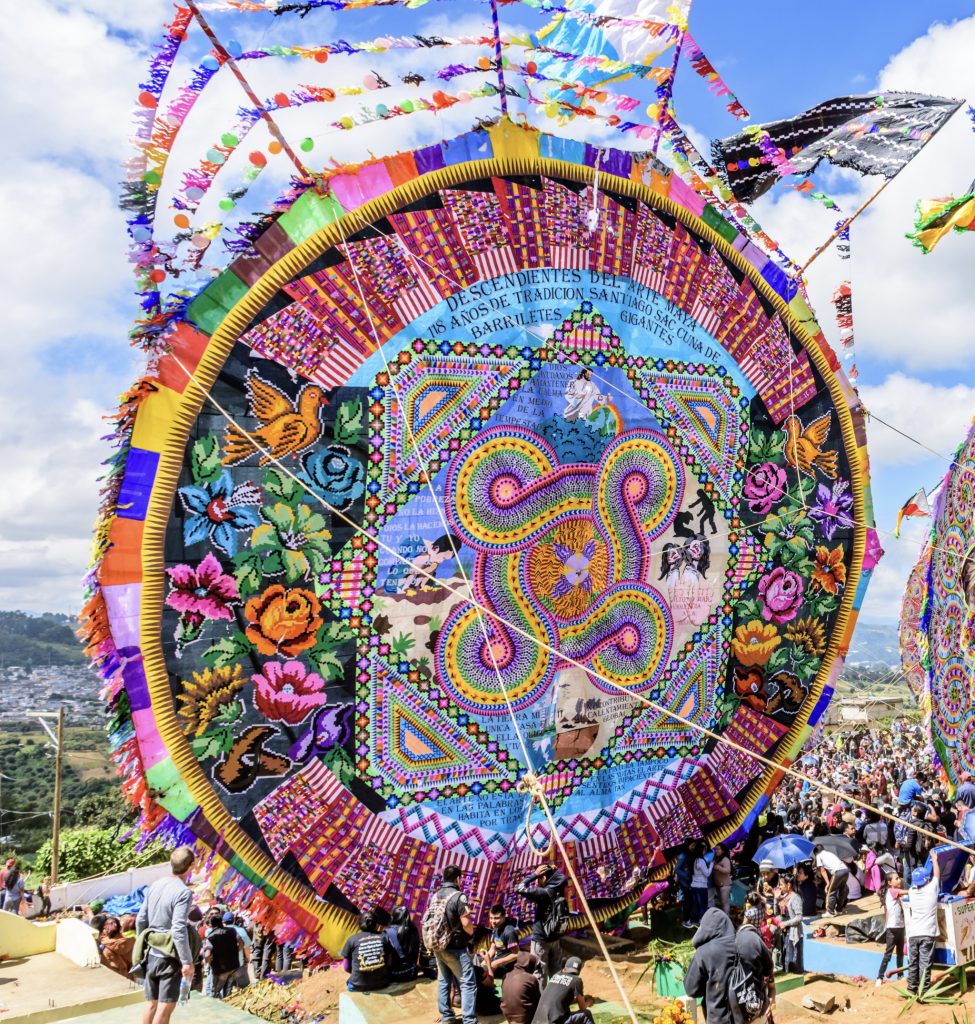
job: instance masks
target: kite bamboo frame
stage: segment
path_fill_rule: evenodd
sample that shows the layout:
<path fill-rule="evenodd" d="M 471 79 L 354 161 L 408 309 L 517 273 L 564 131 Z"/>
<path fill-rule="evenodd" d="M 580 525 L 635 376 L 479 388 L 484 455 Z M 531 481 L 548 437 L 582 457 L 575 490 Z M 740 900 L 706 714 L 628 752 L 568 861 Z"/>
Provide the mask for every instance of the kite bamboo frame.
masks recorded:
<path fill-rule="evenodd" d="M 143 572 L 140 613 L 140 640 L 152 707 L 159 733 L 184 783 L 212 828 L 226 841 L 252 876 L 264 879 L 263 889 L 269 896 L 279 891 L 319 921 L 318 942 L 335 953 L 356 926 L 353 915 L 324 903 L 265 854 L 224 806 L 193 753 L 177 719 L 162 642 L 162 620 L 165 592 L 165 538 L 190 432 L 233 347 L 263 307 L 320 254 L 376 220 L 441 189 L 492 176 L 540 175 L 591 184 L 594 168 L 539 156 L 537 136 L 508 122 L 491 132 L 497 156 L 448 166 L 402 184 L 326 225 L 276 262 L 230 310 L 213 333 L 193 376 L 199 386 L 184 389 L 166 433 L 146 515 L 141 554 Z M 806 352 L 829 389 L 839 421 L 844 449 L 850 464 L 854 527 L 853 557 L 846 588 L 823 662 L 806 702 L 803 718 L 795 722 L 777 747 L 789 761 L 804 736 L 810 713 L 821 697 L 851 617 L 866 546 L 865 484 L 866 458 L 860 451 L 846 394 L 814 336 L 802 324 L 796 324 L 787 304 L 741 253 L 699 217 L 642 182 L 601 172 L 604 190 L 633 198 L 674 218 L 717 249 L 724 258 L 749 278 L 754 287 L 773 307 Z M 778 773 L 768 767 L 749 787 L 736 814 L 709 835 L 718 841 L 737 830 Z M 604 914 L 616 913 L 626 901 L 605 908 Z"/>

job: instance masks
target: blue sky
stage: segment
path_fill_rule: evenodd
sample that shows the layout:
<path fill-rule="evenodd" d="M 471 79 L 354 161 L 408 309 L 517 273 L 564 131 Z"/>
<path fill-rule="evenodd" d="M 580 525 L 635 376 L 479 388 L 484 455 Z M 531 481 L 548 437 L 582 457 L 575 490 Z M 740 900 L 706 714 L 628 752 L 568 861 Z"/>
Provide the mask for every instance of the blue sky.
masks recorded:
<path fill-rule="evenodd" d="M 33 0 L 17 24 L 0 25 L 0 116 L 6 156 L 0 168 L 0 205 L 7 241 L 0 310 L 5 372 L 0 378 L 0 435 L 5 441 L 7 487 L 0 489 L 0 608 L 76 610 L 97 498 L 105 415 L 140 368 L 124 337 L 132 315 L 123 219 L 114 206 L 119 163 L 127 154 L 129 115 L 146 54 L 171 6 L 162 0 Z M 815 263 L 808 278 L 820 320 L 834 337 L 829 295 L 852 267 L 861 394 L 868 408 L 947 455 L 962 437 L 975 410 L 975 377 L 969 352 L 975 300 L 970 284 L 973 242 L 963 237 L 946 239 L 932 257 L 922 257 L 906 240 L 915 199 L 961 191 L 975 176 L 975 134 L 961 112 L 854 227 L 852 262 L 842 267 L 831 252 Z M 941 0 L 912 3 L 859 0 L 791 5 L 763 0 L 739 3 L 694 0 L 690 30 L 757 122 L 790 115 L 829 97 L 881 87 L 941 93 L 975 102 L 970 56 L 975 50 L 975 4 Z M 341 17 L 321 11 L 303 20 L 213 16 L 219 31 L 250 44 L 275 41 L 302 43 L 414 31 L 459 34 L 483 25 L 487 5 L 459 0 L 434 0 L 414 12 L 387 8 Z M 947 464 L 874 423 L 869 434 L 878 527 L 892 531 L 897 506 L 919 486 L 936 484 Z M 753 213 L 795 259 L 804 260 L 830 233 L 835 217 L 797 194 L 780 188 L 758 203 Z M 894 622 L 900 591 L 924 530 L 924 523 L 910 525 L 901 541 L 883 537 L 887 552 L 862 612 L 865 621 Z M 733 132 L 736 124 L 686 65 L 677 82 L 677 111 L 699 141 Z M 428 114 L 349 134 L 373 152 L 394 151 L 463 128 L 453 111 L 438 124 Z M 213 105 L 195 111 L 183 160 L 201 150 L 241 99 L 229 75 L 209 88 Z M 314 158 L 355 159 L 354 140 L 329 128 L 319 109 L 283 125 L 289 137 L 315 137 Z M 403 53 L 314 66 L 322 76 L 360 75 L 371 67 L 401 72 L 415 68 L 423 55 Z M 878 184 L 829 170 L 818 177 L 846 210 L 853 210 Z M 273 65 L 254 61 L 252 74 L 259 91 L 274 91 L 278 73 L 294 81 L 311 81 L 308 62 Z M 502 22 L 536 26 L 541 20 L 517 5 L 502 7 Z M 43 47 L 26 46 L 25 38 L 46 40 Z M 438 67 L 452 59 L 440 51 Z"/>

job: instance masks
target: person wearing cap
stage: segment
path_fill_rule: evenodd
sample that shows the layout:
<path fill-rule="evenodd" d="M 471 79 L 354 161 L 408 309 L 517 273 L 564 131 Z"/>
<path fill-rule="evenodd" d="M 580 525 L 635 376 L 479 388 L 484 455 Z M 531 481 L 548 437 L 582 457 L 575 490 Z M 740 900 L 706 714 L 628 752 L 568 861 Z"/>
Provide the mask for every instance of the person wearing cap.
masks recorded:
<path fill-rule="evenodd" d="M 564 897 L 567 881 L 566 876 L 552 864 L 541 864 L 520 888 L 518 893 L 535 905 L 535 915 L 531 936 L 531 952 L 538 958 L 542 989 L 560 966 L 562 954 L 560 938 L 552 939 L 546 932 L 546 925 L 554 900 L 558 897 Z"/>
<path fill-rule="evenodd" d="M 219 910 L 213 912 L 208 921 L 209 926 L 203 946 L 204 962 L 209 974 L 208 994 L 214 999 L 222 999 L 231 993 L 235 976 L 239 967 L 243 944 L 233 926 L 233 913 L 221 914 Z"/>
<path fill-rule="evenodd" d="M 239 967 L 233 982 L 234 988 L 243 989 L 250 985 L 249 964 L 253 942 L 246 928 L 241 925 L 233 912 L 228 911 L 223 914 L 223 922 L 224 926 L 232 928 L 237 934 L 242 944 Z"/>
<path fill-rule="evenodd" d="M 929 988 L 931 977 L 931 968 L 936 941 L 939 933 L 938 906 L 940 867 L 937 858 L 932 858 L 933 869 L 929 872 L 926 866 L 913 869 L 909 894 L 909 915 L 906 927 L 908 946 L 908 960 L 907 989 L 910 994 L 915 995 Z"/>
<path fill-rule="evenodd" d="M 750 906 L 745 909 L 744 921 L 735 936 L 734 944 L 736 956 L 744 971 L 755 981 L 756 987 L 764 993 L 764 1005 L 759 1014 L 749 1019 L 753 1020 L 765 1013 L 770 1021 L 775 999 L 774 968 L 773 957 L 759 930 L 761 914 L 761 907 Z M 742 1008 L 732 1006 L 732 1012 L 735 1018 L 736 1024 L 746 1024 Z M 708 1024 L 713 1024 L 708 1016 Z"/>
<path fill-rule="evenodd" d="M 566 961 L 562 969 L 551 976 L 541 996 L 531 1024 L 593 1024 L 593 1018 L 589 1008 L 591 1001 L 584 993 L 582 980 L 579 976 L 583 962 L 577 957 L 570 957 Z M 572 1006 L 574 1002 L 577 1008 L 574 1012 Z"/>
<path fill-rule="evenodd" d="M 518 953 L 511 970 L 503 977 L 501 988 L 501 1010 L 508 1024 L 531 1024 L 541 996 L 540 980 L 535 973 L 539 966 L 537 957 L 525 950 Z"/>

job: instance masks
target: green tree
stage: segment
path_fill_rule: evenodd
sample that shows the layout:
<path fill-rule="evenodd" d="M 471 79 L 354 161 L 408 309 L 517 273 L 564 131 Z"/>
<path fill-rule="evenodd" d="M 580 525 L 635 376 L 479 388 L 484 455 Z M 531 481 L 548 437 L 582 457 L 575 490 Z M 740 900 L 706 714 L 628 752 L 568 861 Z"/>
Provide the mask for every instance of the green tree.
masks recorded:
<path fill-rule="evenodd" d="M 81 797 L 71 809 L 71 820 L 79 827 L 108 830 L 114 833 L 127 831 L 135 822 L 139 812 L 129 805 L 118 789 L 112 789 L 104 793 L 90 793 Z"/>
<path fill-rule="evenodd" d="M 156 842 L 140 851 L 136 850 L 136 840 L 116 841 L 114 829 L 75 829 L 62 832 L 60 839 L 59 874 L 60 881 L 71 881 L 125 870 L 129 868 L 164 862 L 168 857 L 168 851 Z M 41 845 L 37 852 L 34 865 L 34 874 L 39 877 L 50 874 L 51 864 L 51 843 L 49 839 Z"/>

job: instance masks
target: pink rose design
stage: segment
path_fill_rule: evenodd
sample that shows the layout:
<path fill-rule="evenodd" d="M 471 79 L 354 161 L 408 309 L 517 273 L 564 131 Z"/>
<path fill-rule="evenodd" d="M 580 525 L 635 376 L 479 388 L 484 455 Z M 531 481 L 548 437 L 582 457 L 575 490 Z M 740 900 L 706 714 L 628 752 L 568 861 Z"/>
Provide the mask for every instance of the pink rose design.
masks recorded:
<path fill-rule="evenodd" d="M 234 615 L 229 605 L 239 600 L 237 584 L 233 577 L 223 573 L 220 563 L 212 553 L 208 553 L 194 570 L 190 565 L 181 564 L 167 570 L 172 586 L 165 603 L 179 612 L 185 621 L 195 628 L 202 624 L 203 619 L 222 619 L 232 621 Z"/>
<path fill-rule="evenodd" d="M 787 485 L 786 471 L 782 467 L 770 462 L 766 462 L 750 467 L 747 472 L 742 492 L 752 512 L 763 514 L 767 514 L 775 503 L 779 501 L 785 493 Z"/>
<path fill-rule="evenodd" d="M 269 720 L 280 721 L 290 725 L 295 725 L 303 721 L 312 710 L 324 704 L 326 700 L 324 679 L 319 675 L 308 671 L 300 661 L 289 661 L 284 663 L 270 662 L 264 664 L 262 673 L 252 676 L 255 687 L 254 697 L 256 706 Z"/>
<path fill-rule="evenodd" d="M 762 616 L 765 621 L 772 621 L 781 624 L 793 619 L 797 613 L 803 601 L 804 585 L 802 578 L 795 572 L 779 566 L 762 578 L 758 587 L 759 593 L 763 603 Z"/>

